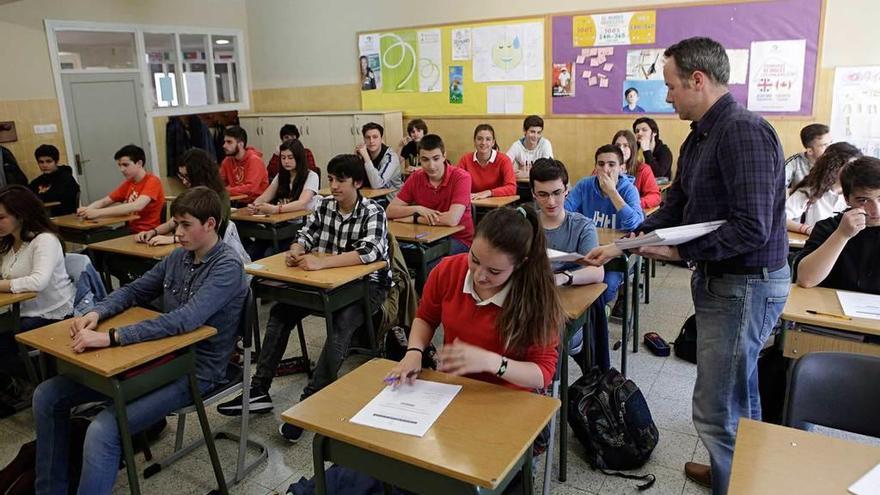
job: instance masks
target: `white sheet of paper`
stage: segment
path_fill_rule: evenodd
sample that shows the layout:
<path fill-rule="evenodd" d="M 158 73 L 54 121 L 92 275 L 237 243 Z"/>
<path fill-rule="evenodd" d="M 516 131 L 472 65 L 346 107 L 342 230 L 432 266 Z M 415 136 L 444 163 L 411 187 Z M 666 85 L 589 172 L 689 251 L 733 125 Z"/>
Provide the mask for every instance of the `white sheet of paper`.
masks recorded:
<path fill-rule="evenodd" d="M 184 72 L 184 87 L 187 105 L 196 106 L 207 105 L 207 94 L 205 73 L 201 72 Z"/>
<path fill-rule="evenodd" d="M 639 247 L 671 245 L 678 245 L 689 241 L 710 233 L 718 228 L 726 222 L 726 220 L 718 220 L 720 221 L 706 222 L 656 230 L 646 235 L 639 237 L 619 239 L 614 242 L 616 246 L 622 249 L 631 249 Z"/>
<path fill-rule="evenodd" d="M 728 84 L 746 84 L 749 65 L 749 49 L 727 49 L 726 52 L 727 53 L 730 65 L 730 74 Z"/>
<path fill-rule="evenodd" d="M 570 262 L 578 260 L 584 257 L 577 253 L 568 253 L 548 248 L 547 253 L 548 257 L 551 262 Z"/>
<path fill-rule="evenodd" d="M 880 492 L 880 463 L 872 469 L 849 487 L 848 491 L 855 495 L 874 495 Z"/>
<path fill-rule="evenodd" d="M 387 386 L 356 414 L 349 420 L 353 423 L 415 436 L 423 437 L 461 389 L 461 385 L 453 385 L 421 380 L 416 380 L 413 385 L 401 385 L 395 389 Z"/>
<path fill-rule="evenodd" d="M 852 317 L 880 320 L 880 295 L 875 295 L 863 293 L 837 290 L 837 296 L 845 315 Z"/>
<path fill-rule="evenodd" d="M 487 113 L 506 114 L 523 114 L 524 87 L 521 85 L 508 85 L 506 86 L 487 86 Z"/>

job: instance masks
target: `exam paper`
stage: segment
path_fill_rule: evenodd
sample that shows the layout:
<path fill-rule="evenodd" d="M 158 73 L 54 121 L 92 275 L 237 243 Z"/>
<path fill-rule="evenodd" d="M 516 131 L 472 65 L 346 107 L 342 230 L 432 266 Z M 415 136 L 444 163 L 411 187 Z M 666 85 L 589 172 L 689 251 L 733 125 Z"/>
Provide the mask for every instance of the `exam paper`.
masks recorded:
<path fill-rule="evenodd" d="M 849 492 L 855 495 L 870 495 L 880 493 L 880 463 L 848 488 Z"/>
<path fill-rule="evenodd" d="M 617 247 L 624 250 L 649 246 L 679 245 L 697 238 L 712 232 L 726 222 L 726 220 L 720 220 L 718 221 L 706 222 L 656 230 L 644 236 L 638 237 L 619 239 L 614 242 Z"/>
<path fill-rule="evenodd" d="M 880 295 L 875 295 L 863 293 L 843 291 L 838 290 L 837 295 L 842 308 L 845 315 L 851 317 L 880 320 Z"/>
<path fill-rule="evenodd" d="M 401 385 L 395 389 L 390 386 L 385 387 L 382 391 L 349 420 L 354 423 L 415 436 L 422 437 L 438 418 L 461 389 L 461 385 L 453 385 L 421 380 L 416 380 L 413 385 Z"/>
<path fill-rule="evenodd" d="M 568 253 L 548 248 L 547 253 L 548 257 L 551 262 L 572 262 L 583 258 L 583 256 L 577 253 Z"/>

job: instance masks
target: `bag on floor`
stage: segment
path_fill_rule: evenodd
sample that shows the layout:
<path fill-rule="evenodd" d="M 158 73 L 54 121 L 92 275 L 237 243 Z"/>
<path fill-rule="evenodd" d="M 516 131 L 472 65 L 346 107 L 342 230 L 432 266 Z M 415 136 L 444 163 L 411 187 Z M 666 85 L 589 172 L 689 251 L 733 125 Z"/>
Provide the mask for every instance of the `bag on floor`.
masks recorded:
<path fill-rule="evenodd" d="M 684 323 L 678 336 L 673 343 L 675 356 L 679 358 L 695 364 L 697 363 L 696 351 L 697 339 L 697 334 L 696 319 L 695 315 L 691 315 Z"/>
<path fill-rule="evenodd" d="M 605 474 L 629 479 L 646 480 L 644 484 L 638 486 L 639 490 L 644 490 L 653 485 L 655 478 L 653 474 L 631 475 L 606 470 L 627 470 L 640 468 L 648 461 L 659 439 L 659 434 L 653 420 L 645 398 L 638 387 L 614 368 L 604 372 L 594 367 L 590 372 L 577 380 L 569 387 L 568 422 L 580 443 L 585 447 L 588 461 L 591 466 Z"/>

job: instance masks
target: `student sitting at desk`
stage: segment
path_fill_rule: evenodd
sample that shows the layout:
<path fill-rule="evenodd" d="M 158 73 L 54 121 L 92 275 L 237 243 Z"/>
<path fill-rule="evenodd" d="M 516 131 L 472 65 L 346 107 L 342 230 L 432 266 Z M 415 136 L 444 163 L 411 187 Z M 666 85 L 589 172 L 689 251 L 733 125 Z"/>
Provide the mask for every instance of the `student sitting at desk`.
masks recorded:
<path fill-rule="evenodd" d="M 387 209 L 388 218 L 430 225 L 444 225 L 449 226 L 462 225 L 464 229 L 452 235 L 450 254 L 464 253 L 470 248 L 474 230 L 470 199 L 471 181 L 470 175 L 462 169 L 452 166 L 446 159 L 445 145 L 440 137 L 431 133 L 423 137 L 419 143 L 419 162 L 422 166 L 405 183 L 396 198 L 392 200 Z"/>
<path fill-rule="evenodd" d="M 131 144 L 121 148 L 114 156 L 121 173 L 125 179 L 114 191 L 87 206 L 78 208 L 77 215 L 86 219 L 94 219 L 104 217 L 126 215 L 138 212 L 139 218 L 128 222 L 128 226 L 133 233 L 141 232 L 152 229 L 159 225 L 161 220 L 161 213 L 164 206 L 164 192 L 160 179 L 145 170 L 145 155 L 143 149 L 135 145 Z"/>
<path fill-rule="evenodd" d="M 442 324 L 444 344 L 439 354 L 440 371 L 525 390 L 543 389 L 549 385 L 556 371 L 559 331 L 564 318 L 546 252 L 547 244 L 536 213 L 529 207 L 494 209 L 478 226 L 470 252 L 445 258 L 429 275 L 411 331 L 406 355 L 388 375 L 386 381 L 412 383 L 421 371 L 422 355 L 438 326 Z"/>
<path fill-rule="evenodd" d="M 423 119 L 413 119 L 407 123 L 407 136 L 403 137 L 398 144 L 397 152 L 404 163 L 408 164 L 413 167 L 419 167 L 418 144 L 424 136 L 428 134 L 428 128 Z"/>
<path fill-rule="evenodd" d="M 34 155 L 40 170 L 42 174 L 32 180 L 28 186 L 40 199 L 44 204 L 52 202 L 61 203 L 50 208 L 51 216 L 57 216 L 75 213 L 78 206 L 80 187 L 73 175 L 71 167 L 67 165 L 59 165 L 59 151 L 54 145 L 42 144 L 36 148 Z"/>
<path fill-rule="evenodd" d="M 839 176 L 843 194 L 850 208 L 845 212 L 818 222 L 806 243 L 799 262 L 795 267 L 798 285 L 805 287 L 821 286 L 835 289 L 880 294 L 880 195 L 880 158 L 862 157 L 846 166 Z"/>
<path fill-rule="evenodd" d="M 661 198 L 659 188 L 651 167 L 638 158 L 636 139 L 633 133 L 628 130 L 620 130 L 614 134 L 611 144 L 617 146 L 621 151 L 623 156 L 624 172 L 635 178 L 634 183 L 639 194 L 641 208 L 644 210 L 660 206 Z"/>
<path fill-rule="evenodd" d="M 846 209 L 846 202 L 841 193 L 841 187 L 839 179 L 840 172 L 848 163 L 862 155 L 858 148 L 846 142 L 841 142 L 830 145 L 803 179 L 793 185 L 791 192 L 786 201 L 786 222 L 788 231 L 809 235 L 817 222 L 830 217 Z"/>
<path fill-rule="evenodd" d="M 251 202 L 259 196 L 268 186 L 268 173 L 263 161 L 261 152 L 254 148 L 247 145 L 248 137 L 245 130 L 237 126 L 232 126 L 224 130 L 223 150 L 226 156 L 220 165 L 220 175 L 227 188 L 229 195 L 246 195 L 245 201 Z"/>
<path fill-rule="evenodd" d="M 549 140 L 543 137 L 544 121 L 539 115 L 530 115 L 524 119 L 523 126 L 523 132 L 524 136 L 513 143 L 506 153 L 512 162 L 517 177 L 528 177 L 530 169 L 539 158 L 553 158 L 552 144 Z"/>
<path fill-rule="evenodd" d="M 384 129 L 379 123 L 369 122 L 362 127 L 363 143 L 358 144 L 355 149 L 355 153 L 362 158 L 366 174 L 366 180 L 364 184 L 369 184 L 370 188 L 377 189 L 390 188 L 399 189 L 402 183 L 400 162 L 398 156 L 383 142 L 384 134 Z M 389 200 L 393 199 L 396 192 L 392 192 L 386 196 Z"/>
<path fill-rule="evenodd" d="M 203 325 L 215 326 L 217 334 L 196 344 L 196 368 L 199 391 L 205 394 L 225 381 L 227 365 L 233 349 L 247 292 L 242 263 L 234 252 L 218 238 L 218 229 L 222 206 L 217 193 L 205 187 L 196 187 L 185 192 L 172 203 L 171 212 L 178 224 L 177 231 L 182 247 L 174 251 L 137 280 L 113 292 L 91 312 L 71 322 L 71 344 L 74 351 L 79 352 L 111 346 L 123 346 L 189 332 Z M 71 408 L 83 403 L 106 400 L 107 397 L 64 376 L 56 376 L 39 385 L 34 393 L 33 407 L 36 430 L 36 493 L 68 493 L 68 445 Z M 111 493 L 118 472 L 121 454 L 121 441 L 114 408 L 109 407 L 100 412 L 88 428 L 83 447 L 83 464 L 78 493 L 102 495 Z M 193 403 L 186 376 L 129 403 L 126 408 L 131 434 L 137 434 L 175 410 Z M 165 313 L 155 318 L 104 332 L 95 331 L 98 322 L 139 304 L 147 304 L 161 296 Z"/>
<path fill-rule="evenodd" d="M 329 162 L 327 170 L 332 196 L 322 200 L 301 229 L 286 256 L 287 264 L 307 271 L 372 263 L 378 261 L 390 262 L 385 211 L 376 202 L 362 197 L 358 191 L 366 179 L 363 161 L 355 155 L 338 155 Z M 309 310 L 283 303 L 276 303 L 271 309 L 261 352 L 252 382 L 250 411 L 257 413 L 270 412 L 273 406 L 269 391 L 277 367 L 286 349 L 291 329 L 303 318 L 310 314 Z M 314 374 L 302 393 L 301 401 L 329 384 L 343 362 L 354 333 L 365 323 L 363 306 L 359 301 L 333 313 L 333 334 L 328 336 L 314 370 Z M 375 313 L 379 311 L 391 285 L 391 272 L 387 267 L 370 274 L 369 290 L 370 306 Z M 218 406 L 219 413 L 232 416 L 241 414 L 241 396 Z M 280 430 L 284 437 L 294 442 L 300 439 L 303 429 L 283 423 Z"/>
<path fill-rule="evenodd" d="M 641 117 L 634 120 L 632 127 L 638 143 L 638 148 L 642 153 L 644 160 L 651 168 L 656 179 L 661 177 L 671 179 L 672 175 L 671 169 L 673 158 L 672 154 L 668 146 L 660 139 L 659 128 L 655 120 L 648 117 Z"/>
<path fill-rule="evenodd" d="M 494 128 L 488 124 L 481 124 L 475 127 L 474 136 L 474 143 L 476 150 L 472 153 L 467 153 L 461 157 L 456 166 L 470 173 L 472 180 L 471 199 L 482 199 L 495 196 L 510 196 L 516 194 L 516 178 L 510 158 L 497 149 Z"/>
<path fill-rule="evenodd" d="M 801 129 L 800 136 L 804 151 L 793 155 L 787 158 L 784 163 L 785 171 L 785 182 L 786 188 L 790 188 L 800 182 L 808 173 L 827 148 L 832 143 L 830 130 L 827 125 L 819 123 L 814 123 L 808 125 Z"/>
<path fill-rule="evenodd" d="M 39 198 L 24 186 L 10 185 L 0 189 L 0 255 L 2 255 L 0 292 L 7 293 L 36 292 L 38 297 L 20 303 L 20 331 L 31 330 L 69 317 L 73 313 L 75 291 L 65 267 L 63 248 L 57 228 L 50 220 Z M 11 331 L 0 333 L 0 389 L 0 417 L 6 417 L 22 407 L 21 400 L 26 400 L 18 381 L 24 377 L 24 364 L 19 358 L 18 348 Z"/>
<path fill-rule="evenodd" d="M 599 244 L 594 222 L 579 213 L 565 211 L 564 202 L 568 192 L 568 174 L 564 164 L 560 161 L 549 158 L 540 158 L 531 166 L 529 179 L 531 191 L 539 210 L 539 218 L 545 234 L 549 248 L 567 253 L 587 254 Z M 585 285 L 602 282 L 605 270 L 601 267 L 583 267 L 573 262 L 551 262 L 556 286 Z M 607 322 L 596 322 L 596 345 L 599 350 L 604 349 L 605 361 L 601 356 L 601 352 L 597 353 L 598 364 L 606 369 L 609 367 Z M 583 361 L 575 356 L 582 351 L 583 333 L 579 331 L 571 339 L 572 355 L 579 364 Z"/>

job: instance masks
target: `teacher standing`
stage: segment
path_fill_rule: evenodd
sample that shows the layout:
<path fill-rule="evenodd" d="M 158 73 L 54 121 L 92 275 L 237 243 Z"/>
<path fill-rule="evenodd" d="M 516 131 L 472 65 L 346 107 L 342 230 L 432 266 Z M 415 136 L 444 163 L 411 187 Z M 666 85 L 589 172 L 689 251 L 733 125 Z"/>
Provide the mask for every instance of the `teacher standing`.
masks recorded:
<path fill-rule="evenodd" d="M 642 256 L 667 261 L 690 260 L 696 263 L 691 285 L 697 321 L 697 374 L 693 398 L 693 422 L 710 455 L 711 467 L 694 463 L 684 465 L 688 478 L 712 488 L 713 494 L 726 494 L 739 418 L 761 419 L 757 359 L 783 309 L 789 291 L 790 274 L 786 259 L 788 250 L 784 210 L 786 198 L 782 147 L 772 126 L 761 117 L 740 106 L 726 88 L 731 68 L 724 47 L 712 39 L 695 37 L 681 41 L 665 50 L 664 78 L 668 89 L 667 100 L 683 120 L 691 120 L 691 131 L 681 148 L 676 177 L 667 193 L 666 204 L 637 229 L 640 234 L 667 227 L 724 219 L 726 223 L 714 232 L 678 246 L 645 247 L 635 251 Z M 602 264 L 622 253 L 614 244 L 596 248 L 581 261 L 588 264 Z"/>

